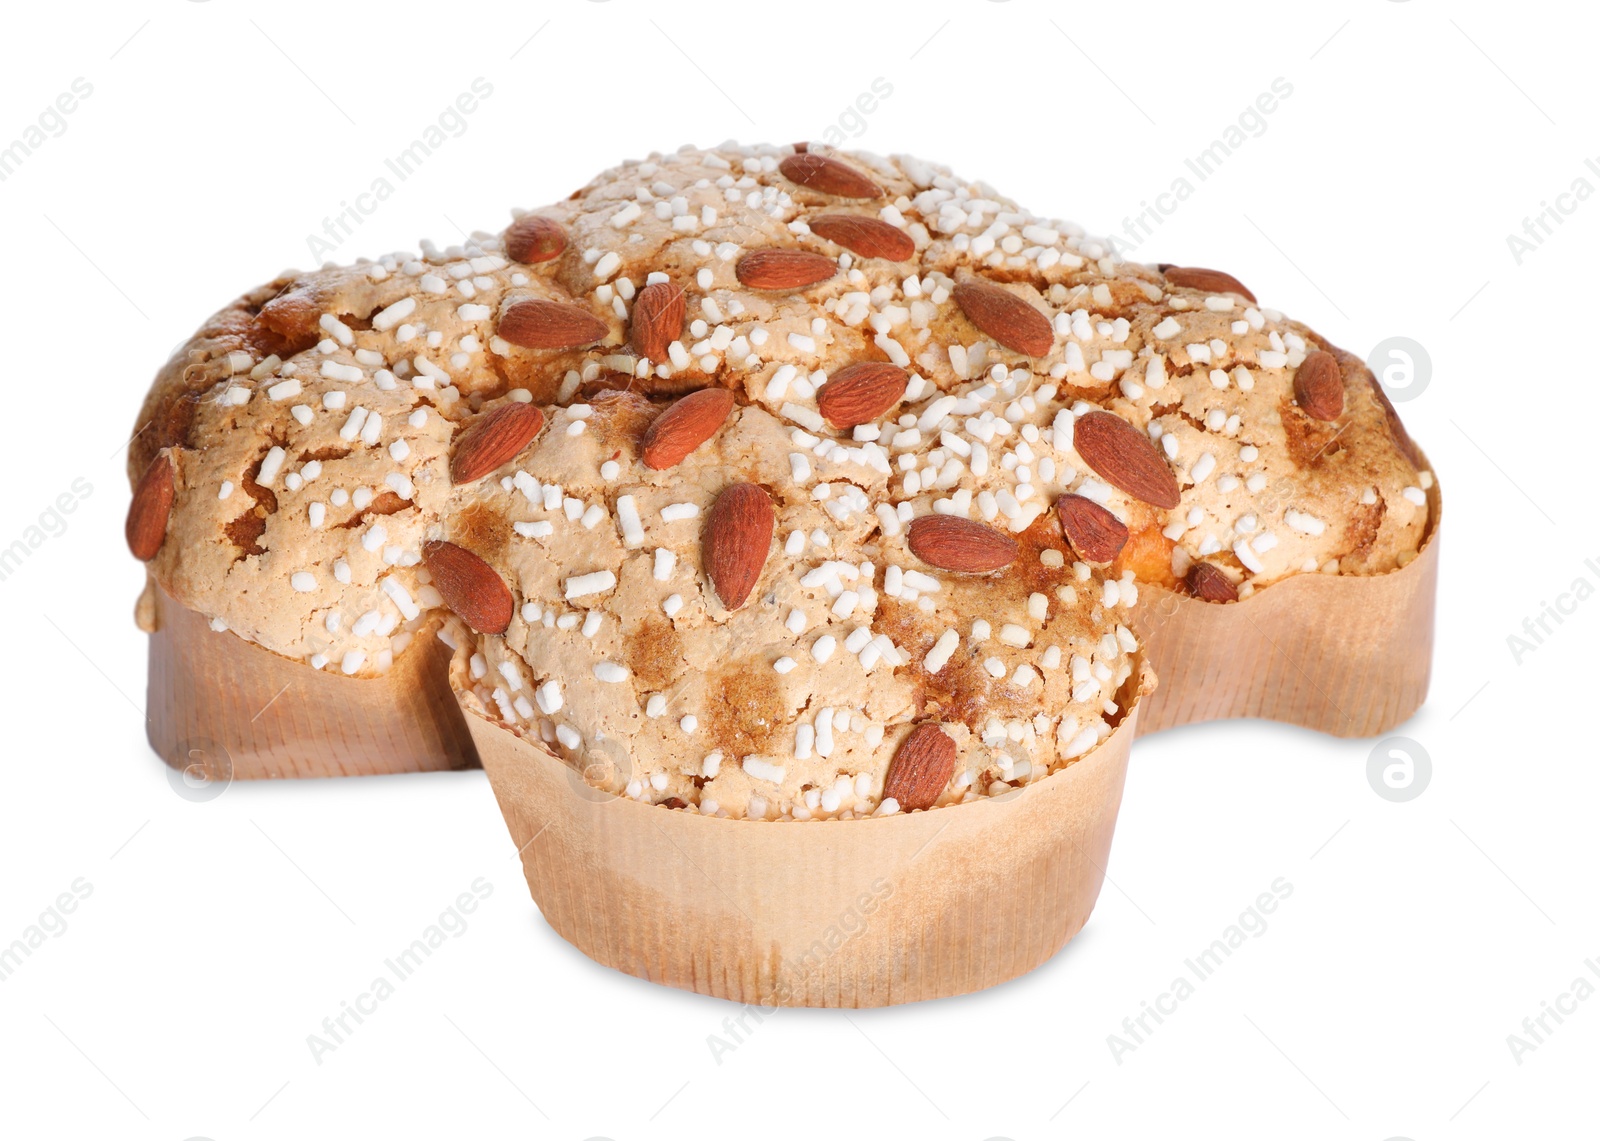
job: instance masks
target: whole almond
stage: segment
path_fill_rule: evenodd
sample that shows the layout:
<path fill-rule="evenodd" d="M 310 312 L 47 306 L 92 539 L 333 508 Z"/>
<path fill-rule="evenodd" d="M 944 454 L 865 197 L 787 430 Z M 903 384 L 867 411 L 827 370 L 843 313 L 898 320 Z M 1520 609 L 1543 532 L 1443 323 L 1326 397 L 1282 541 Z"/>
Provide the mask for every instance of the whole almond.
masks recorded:
<path fill-rule="evenodd" d="M 924 562 L 944 570 L 973 573 L 989 572 L 1004 568 L 1014 562 L 1019 550 L 1017 542 L 1009 536 L 984 523 L 954 515 L 930 514 L 912 519 L 907 532 L 907 545 L 916 556 Z"/>
<path fill-rule="evenodd" d="M 637 294 L 631 316 L 630 343 L 637 355 L 655 362 L 666 361 L 670 344 L 682 334 L 686 304 L 684 289 L 672 282 L 658 282 L 646 286 Z"/>
<path fill-rule="evenodd" d="M 915 243 L 909 234 L 885 221 L 870 216 L 846 214 L 818 215 L 807 221 L 813 234 L 842 246 L 861 257 L 905 261 L 915 255 Z"/>
<path fill-rule="evenodd" d="M 770 497 L 764 489 L 752 483 L 736 483 L 724 489 L 711 507 L 703 534 L 703 563 L 717 595 L 727 609 L 735 610 L 744 604 L 759 579 L 767 559 L 775 525 L 775 512 Z"/>
<path fill-rule="evenodd" d="M 1086 561 L 1093 563 L 1109 563 L 1115 559 L 1127 541 L 1129 535 L 1127 527 L 1103 506 L 1081 495 L 1067 494 L 1057 499 L 1055 507 L 1064 532 L 1074 550 Z"/>
<path fill-rule="evenodd" d="M 515 609 L 512 594 L 500 576 L 488 563 L 464 548 L 445 541 L 433 540 L 423 545 L 423 561 L 446 605 L 478 633 L 492 635 L 504 633 Z"/>
<path fill-rule="evenodd" d="M 566 247 L 566 237 L 562 227 L 551 219 L 531 214 L 517 219 L 503 234 L 503 247 L 512 260 L 526 264 L 535 264 L 559 257 Z"/>
<path fill-rule="evenodd" d="M 956 759 L 956 742 L 936 724 L 925 723 L 915 727 L 901 744 L 890 764 L 884 783 L 884 798 L 894 798 L 903 812 L 932 808 L 948 784 L 954 770 Z"/>
<path fill-rule="evenodd" d="M 1296 371 L 1294 378 L 1295 401 L 1309 415 L 1318 420 L 1331 421 L 1338 419 L 1344 411 L 1344 391 L 1342 375 L 1336 357 L 1325 351 L 1317 350 L 1309 354 Z"/>
<path fill-rule="evenodd" d="M 1179 505 L 1179 487 L 1167 463 L 1146 434 L 1113 413 L 1095 410 L 1079 418 L 1073 426 L 1073 444 L 1085 463 L 1109 483 L 1148 504 L 1167 510 Z"/>
<path fill-rule="evenodd" d="M 1190 567 L 1186 577 L 1187 586 L 1195 596 L 1206 601 L 1219 602 L 1233 602 L 1238 600 L 1237 590 L 1225 572 L 1216 565 L 1206 562 L 1195 562 Z"/>
<path fill-rule="evenodd" d="M 507 341 L 525 348 L 538 349 L 572 349 L 587 346 L 605 338 L 610 330 L 608 324 L 583 307 L 573 304 L 542 299 L 529 299 L 514 303 L 502 313 L 497 333 Z"/>
<path fill-rule="evenodd" d="M 787 178 L 811 190 L 840 197 L 859 199 L 874 199 L 882 197 L 883 191 L 876 182 L 846 163 L 824 155 L 809 152 L 788 156 L 779 163 L 779 170 Z"/>
<path fill-rule="evenodd" d="M 679 463 L 720 429 L 734 407 L 735 399 L 732 390 L 721 388 L 705 388 L 680 398 L 651 422 L 641 440 L 641 458 L 646 467 L 656 470 L 669 469 Z"/>
<path fill-rule="evenodd" d="M 1252 302 L 1256 301 L 1255 295 L 1236 278 L 1222 271 L 1198 267 L 1185 267 L 1168 265 L 1161 268 L 1170 285 L 1211 293 L 1235 293 L 1243 296 Z"/>
<path fill-rule="evenodd" d="M 832 278 L 839 268 L 834 259 L 809 251 L 779 248 L 758 250 L 743 256 L 734 268 L 741 283 L 753 289 L 766 290 L 791 290 L 814 285 Z"/>
<path fill-rule="evenodd" d="M 876 421 L 899 402 L 907 389 L 909 377 L 905 370 L 887 362 L 857 362 L 836 371 L 816 394 L 817 411 L 836 429 L 847 429 Z"/>
<path fill-rule="evenodd" d="M 145 561 L 153 559 L 162 546 L 170 513 L 175 497 L 175 470 L 169 457 L 163 453 L 154 457 L 136 485 L 125 523 L 125 538 L 135 558 Z"/>
<path fill-rule="evenodd" d="M 460 434 L 450 466 L 451 479 L 454 484 L 463 485 L 476 481 L 513 459 L 533 440 L 544 424 L 544 416 L 541 410 L 530 403 L 511 402 L 500 406 L 475 418 Z"/>
<path fill-rule="evenodd" d="M 1054 332 L 1049 319 L 1025 299 L 999 286 L 990 283 L 969 281 L 954 285 L 952 296 L 965 315 L 977 328 L 1003 346 L 1031 357 L 1044 357 L 1054 347 Z"/>

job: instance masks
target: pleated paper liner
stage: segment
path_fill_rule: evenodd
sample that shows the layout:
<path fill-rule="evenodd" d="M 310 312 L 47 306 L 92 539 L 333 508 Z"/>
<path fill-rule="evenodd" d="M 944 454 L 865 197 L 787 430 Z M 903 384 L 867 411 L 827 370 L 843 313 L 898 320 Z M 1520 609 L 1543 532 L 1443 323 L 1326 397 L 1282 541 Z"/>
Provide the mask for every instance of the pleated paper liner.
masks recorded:
<path fill-rule="evenodd" d="M 155 626 L 150 633 L 147 730 L 151 746 L 171 766 L 211 780 L 365 775 L 477 767 L 476 751 L 449 683 L 450 650 L 429 631 L 419 631 L 410 652 L 398 655 L 390 672 L 367 680 L 319 670 L 260 648 L 231 633 L 212 631 L 205 617 L 177 603 L 152 582 L 149 593 L 154 612 L 143 616 Z"/>
<path fill-rule="evenodd" d="M 1141 702 L 1155 682 L 1143 664 L 1124 691 L 1131 704 L 1117 729 L 1091 753 L 1047 778 L 1002 797 L 909 814 L 844 821 L 759 822 L 702 816 L 601 793 L 553 753 L 472 712 L 466 718 L 523 864 L 532 895 L 550 926 L 582 952 L 606 966 L 657 983 L 740 1002 L 768 1006 L 876 1007 L 977 991 L 1019 976 L 1047 961 L 1085 924 L 1101 888 Z"/>
<path fill-rule="evenodd" d="M 1417 558 L 1400 570 L 1377 576 L 1296 575 L 1234 604 L 1210 603 L 1145 583 L 1131 622 L 1162 685 L 1147 701 L 1138 721 L 1140 734 L 1200 721 L 1246 717 L 1278 720 L 1344 737 L 1378 736 L 1406 720 L 1424 701 L 1430 677 L 1441 506 L 1437 484 L 1428 493 L 1430 527 Z M 204 617 L 177 603 L 152 582 L 144 622 L 151 626 L 147 735 L 158 754 L 176 769 L 195 768 L 216 779 L 361 775 L 477 767 L 477 751 L 449 687 L 449 649 L 425 631 L 382 679 L 357 679 L 314 669 L 210 628 Z"/>
<path fill-rule="evenodd" d="M 1140 717 L 1140 735 L 1190 723 L 1231 718 L 1262 718 L 1294 724 L 1342 737 L 1378 736 L 1407 720 L 1424 701 L 1430 680 L 1439 553 L 1440 495 L 1437 484 L 1428 492 L 1429 528 L 1418 556 L 1403 568 L 1377 576 L 1298 575 L 1274 584 L 1237 603 L 1209 603 L 1156 586 L 1141 584 L 1132 625 L 1162 683 Z"/>

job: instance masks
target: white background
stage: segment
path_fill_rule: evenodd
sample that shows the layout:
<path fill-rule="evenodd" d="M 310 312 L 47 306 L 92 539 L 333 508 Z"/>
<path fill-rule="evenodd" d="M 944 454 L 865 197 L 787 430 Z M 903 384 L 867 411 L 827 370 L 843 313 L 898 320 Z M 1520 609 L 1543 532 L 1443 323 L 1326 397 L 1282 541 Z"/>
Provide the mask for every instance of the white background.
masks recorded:
<path fill-rule="evenodd" d="M 5 231 L 1 547 L 20 537 L 79 478 L 93 490 L 0 589 L 8 621 L 5 782 L 0 798 L 0 945 L 12 941 L 81 876 L 93 893 L 0 989 L 0 1133 L 28 1137 L 607 1136 L 882 1134 L 953 1138 L 1214 1134 L 1309 1138 L 1594 1136 L 1600 995 L 1585 1002 L 1519 1063 L 1506 1039 L 1600 961 L 1593 715 L 1600 601 L 1586 600 L 1519 664 L 1506 639 L 1580 578 L 1600 586 L 1594 491 L 1595 259 L 1600 200 L 1587 199 L 1518 264 L 1505 239 L 1581 176 L 1600 188 L 1593 12 L 1574 4 L 889 4 L 472 3 L 129 3 L 15 8 L 0 76 L 0 146 L 82 76 L 94 91 L 0 186 Z M 1294 92 L 1135 256 L 1223 268 L 1357 354 L 1396 334 L 1426 347 L 1433 380 L 1400 410 L 1436 465 L 1446 500 L 1437 657 L 1430 701 L 1400 732 L 1432 756 L 1432 782 L 1407 804 L 1381 799 L 1365 776 L 1373 741 L 1341 741 L 1270 724 L 1210 724 L 1138 743 L 1104 893 L 1086 930 L 1042 970 L 987 993 L 893 1010 L 778 1012 L 717 1060 L 706 1041 L 737 1008 L 600 969 L 551 933 L 530 901 L 482 773 L 235 786 L 206 804 L 178 797 L 143 739 L 145 644 L 130 615 L 143 575 L 121 541 L 128 494 L 120 451 L 152 372 L 206 314 L 286 265 L 313 265 L 306 241 L 478 76 L 494 87 L 466 127 L 365 221 L 341 260 L 503 226 L 509 209 L 558 199 L 613 162 L 686 142 L 820 139 L 877 77 L 893 86 L 853 145 L 937 158 L 1041 211 L 1113 233 L 1281 75 Z M 470 924 L 335 1052 L 315 1062 L 305 1040 L 479 876 L 494 888 Z M 1269 924 L 1135 1051 L 1115 1061 L 1106 1041 L 1279 876 L 1294 889 Z"/>

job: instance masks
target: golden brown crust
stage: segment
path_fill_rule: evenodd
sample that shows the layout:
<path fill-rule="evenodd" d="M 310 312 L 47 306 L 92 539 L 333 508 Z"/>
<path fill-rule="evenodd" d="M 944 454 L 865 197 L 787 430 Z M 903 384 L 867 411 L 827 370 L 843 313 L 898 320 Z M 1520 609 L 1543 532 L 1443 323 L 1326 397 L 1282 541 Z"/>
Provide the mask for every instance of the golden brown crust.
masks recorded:
<path fill-rule="evenodd" d="M 834 154 L 803 189 L 779 169 L 793 147 L 683 151 L 607 171 L 570 199 L 543 209 L 537 264 L 513 262 L 498 237 L 276 279 L 217 313 L 162 370 L 146 400 L 128 462 L 136 476 L 162 448 L 173 457 L 177 491 L 165 541 L 150 569 L 172 596 L 249 639 L 322 668 L 380 673 L 445 602 L 421 559 L 425 543 L 447 540 L 483 559 L 516 600 L 504 637 L 475 637 L 456 622 L 463 699 L 558 750 L 578 767 L 623 748 L 632 768 L 613 791 L 738 814 L 808 816 L 878 812 L 887 762 L 913 723 L 938 721 L 958 747 L 955 775 L 937 802 L 954 803 L 1035 779 L 1090 749 L 1116 723 L 1135 648 L 1120 619 L 1142 582 L 1176 585 L 1197 559 L 1217 565 L 1242 595 L 1298 572 L 1383 573 L 1416 551 L 1427 523 L 1415 450 L 1361 362 L 1216 280 L 1120 262 L 1108 245 L 913 158 Z M 731 483 L 756 484 L 772 502 L 777 528 L 747 598 L 733 611 L 721 605 L 702 565 L 702 528 L 715 497 Z M 1004 569 L 957 571 L 922 561 L 906 544 L 909 522 L 936 513 L 977 520 L 1018 544 Z M 448 471 L 463 425 L 514 400 L 540 406 L 545 426 L 516 457 L 460 486 Z M 641 440 L 670 398 L 710 386 L 733 393 L 727 420 L 661 471 L 640 462 Z M 1073 559 L 1052 504 L 1065 493 L 1098 503 L 1129 531 L 1105 578 Z M 908 387 L 864 425 L 851 407 L 826 419 L 826 378 L 865 361 L 906 371 Z M 1345 396 L 1336 420 L 1315 420 L 1294 402 L 1295 370 L 1317 348 L 1335 353 Z M 1075 424 L 1100 411 L 1128 422 L 1143 466 L 1132 480 L 1103 446 L 1076 451 Z M 807 225 L 844 209 L 875 222 L 871 248 L 907 257 L 860 257 Z M 871 183 L 883 197 L 844 200 L 824 188 Z"/>

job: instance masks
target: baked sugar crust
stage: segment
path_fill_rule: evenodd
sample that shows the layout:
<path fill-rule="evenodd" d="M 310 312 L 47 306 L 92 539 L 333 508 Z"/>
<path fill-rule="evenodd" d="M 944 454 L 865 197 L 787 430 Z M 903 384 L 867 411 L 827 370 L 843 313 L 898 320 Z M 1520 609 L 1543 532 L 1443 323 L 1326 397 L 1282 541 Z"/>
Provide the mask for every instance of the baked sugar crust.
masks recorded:
<path fill-rule="evenodd" d="M 1297 573 L 1381 575 L 1413 559 L 1426 531 L 1429 474 L 1363 364 L 1217 274 L 1121 261 L 1109 244 L 915 158 L 734 146 L 657 155 L 608 170 L 572 197 L 463 243 L 280 277 L 215 314 L 160 372 L 141 413 L 129 475 L 170 463 L 176 490 L 150 573 L 174 598 L 249 641 L 317 668 L 370 677 L 439 625 L 461 652 L 460 695 L 478 710 L 553 750 L 609 791 L 697 811 L 801 820 L 896 811 L 883 793 L 897 754 L 915 726 L 935 723 L 955 744 L 956 761 L 929 806 L 1000 794 L 1052 772 L 1093 748 L 1121 718 L 1138 646 L 1123 621 L 1142 583 L 1182 588 L 1202 562 L 1240 598 Z M 728 608 L 706 568 L 708 520 L 733 483 L 755 485 L 772 505 L 772 533 L 748 598 Z M 452 611 L 426 553 L 440 541 L 470 551 L 511 593 L 515 611 L 502 633 L 473 630 Z M 461 482 L 451 476 L 475 424 L 518 402 L 543 412 L 537 434 L 487 475 Z M 1016 546 L 1002 569 L 964 570 L 958 553 L 912 550 L 917 519 L 958 517 Z M 677 425 L 693 447 L 662 469 L 645 463 L 650 426 L 680 397 L 714 387 L 735 398 L 720 423 Z M 1113 556 L 1062 530 L 1060 497 L 1086 499 L 1127 532 Z M 846 371 L 867 362 L 886 367 L 863 379 Z M 1107 412 L 1137 436 L 1108 431 Z"/>

